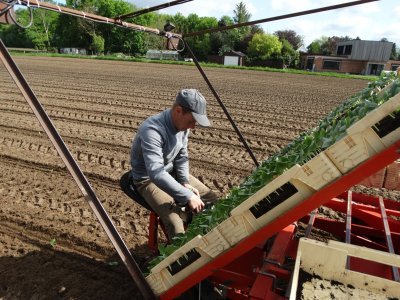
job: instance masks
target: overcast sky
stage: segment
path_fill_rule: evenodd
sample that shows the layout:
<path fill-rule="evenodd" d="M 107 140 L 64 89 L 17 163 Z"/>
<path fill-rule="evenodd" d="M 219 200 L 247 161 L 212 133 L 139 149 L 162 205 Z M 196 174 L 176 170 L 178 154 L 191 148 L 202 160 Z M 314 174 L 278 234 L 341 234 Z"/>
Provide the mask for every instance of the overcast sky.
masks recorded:
<path fill-rule="evenodd" d="M 261 24 L 264 30 L 268 33 L 272 33 L 278 30 L 294 30 L 304 38 L 305 46 L 309 45 L 312 41 L 323 36 L 349 36 L 353 38 L 359 37 L 364 40 L 380 40 L 384 37 L 400 46 L 400 0 L 381 0 L 374 2 L 341 9 Z M 251 20 L 255 20 L 262 19 L 341 3 L 352 2 L 343 0 L 243 0 L 248 10 L 251 14 Z M 226 15 L 233 17 L 233 11 L 236 5 L 240 0 L 195 0 L 186 3 L 158 11 L 162 13 L 173 14 L 179 12 L 186 16 L 191 13 L 195 13 L 200 16 L 211 16 L 219 19 L 221 16 Z M 143 8 L 169 2 L 173 0 L 128 0 L 137 6 Z"/>

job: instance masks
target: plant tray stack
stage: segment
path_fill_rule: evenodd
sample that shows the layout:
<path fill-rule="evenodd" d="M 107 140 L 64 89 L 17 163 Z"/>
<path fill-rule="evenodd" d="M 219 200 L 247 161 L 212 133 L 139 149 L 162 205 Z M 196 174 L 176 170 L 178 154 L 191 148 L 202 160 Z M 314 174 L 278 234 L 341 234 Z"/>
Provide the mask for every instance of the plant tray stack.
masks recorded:
<path fill-rule="evenodd" d="M 153 268 L 146 278 L 150 285 L 157 295 L 161 294 L 216 257 L 277 217 L 311 195 L 317 190 L 338 178 L 341 174 L 325 155 L 325 154 L 321 153 L 302 166 L 297 165 L 278 177 L 232 211 L 230 217 L 204 236 L 199 235 L 184 245 Z"/>
<path fill-rule="evenodd" d="M 400 112 L 395 111 L 400 107 L 400 94 L 398 94 L 368 114 L 362 119 L 348 128 L 346 136 L 324 151 L 324 152 L 340 171 L 345 174 L 358 165 L 391 145 L 399 139 L 400 135 Z"/>
<path fill-rule="evenodd" d="M 207 263 L 224 251 L 230 247 L 229 243 L 224 239 L 219 231 L 215 228 L 204 236 L 199 235 L 184 245 L 153 268 L 150 274 L 146 278 L 153 291 L 158 295 L 162 293 L 191 274 L 191 273 Z"/>
<path fill-rule="evenodd" d="M 295 266 L 292 279 L 292 286 L 289 300 L 299 299 L 301 292 L 299 284 L 299 277 L 300 269 L 312 275 L 317 279 L 327 280 L 333 283 L 340 284 L 344 287 L 341 291 L 346 293 L 346 287 L 350 287 L 353 289 L 358 289 L 359 297 L 350 294 L 344 297 L 364 299 L 398 299 L 400 296 L 400 282 L 352 270 L 347 267 L 348 259 L 353 258 L 362 259 L 365 264 L 380 264 L 400 268 L 400 256 L 372 249 L 330 240 L 327 244 L 317 241 L 304 238 L 301 238 L 299 243 Z M 331 289 L 325 289 L 319 296 L 324 299 L 327 298 L 331 299 L 332 293 Z M 315 296 L 315 291 L 307 291 Z M 305 298 L 309 298 L 304 294 Z"/>
<path fill-rule="evenodd" d="M 274 179 L 232 210 L 229 217 L 204 236 L 199 235 L 182 246 L 150 270 L 150 275 L 146 278 L 152 288 L 157 295 L 161 294 L 245 238 L 273 221 L 291 209 L 299 205 L 317 191 L 334 181 L 358 165 L 391 145 L 400 139 L 400 112 L 395 111 L 400 108 L 400 94 L 397 94 L 361 119 L 346 130 L 347 135 L 303 165 L 296 164 L 281 175 Z"/>
<path fill-rule="evenodd" d="M 309 197 L 315 192 L 336 179 L 342 175 L 339 171 L 323 152 L 315 157 L 302 166 L 296 165 L 275 179 L 257 192 L 251 197 L 231 211 L 231 215 L 236 218 L 242 217 L 254 231 L 258 230 L 297 205 Z"/>

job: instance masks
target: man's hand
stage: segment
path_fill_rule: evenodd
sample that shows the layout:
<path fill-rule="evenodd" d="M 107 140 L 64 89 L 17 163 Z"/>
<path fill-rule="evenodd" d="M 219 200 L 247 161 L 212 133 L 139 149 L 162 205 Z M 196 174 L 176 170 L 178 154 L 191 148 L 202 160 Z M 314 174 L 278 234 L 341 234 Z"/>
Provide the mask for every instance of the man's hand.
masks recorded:
<path fill-rule="evenodd" d="M 193 187 L 188 183 L 184 183 L 183 186 L 188 189 L 192 191 L 196 196 L 197 194 L 197 197 L 201 197 L 200 196 L 199 190 Z"/>
<path fill-rule="evenodd" d="M 189 184 L 187 183 L 183 184 L 183 185 L 190 190 L 196 195 L 199 197 L 200 197 L 199 191 L 195 188 Z"/>
<path fill-rule="evenodd" d="M 194 194 L 189 200 L 187 205 L 193 212 L 198 213 L 204 209 L 205 205 L 204 203 L 198 196 Z"/>

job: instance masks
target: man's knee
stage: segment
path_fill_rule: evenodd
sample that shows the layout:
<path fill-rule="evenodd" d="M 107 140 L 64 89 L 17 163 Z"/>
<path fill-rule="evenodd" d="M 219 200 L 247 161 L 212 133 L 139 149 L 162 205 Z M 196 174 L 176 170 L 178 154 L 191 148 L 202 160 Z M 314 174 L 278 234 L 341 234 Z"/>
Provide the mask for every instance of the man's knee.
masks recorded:
<path fill-rule="evenodd" d="M 184 224 L 182 219 L 179 215 L 175 213 L 172 213 L 162 218 L 163 222 L 166 227 L 168 234 L 169 239 L 171 239 L 175 236 L 180 233 L 184 233 L 185 232 L 184 228 Z"/>

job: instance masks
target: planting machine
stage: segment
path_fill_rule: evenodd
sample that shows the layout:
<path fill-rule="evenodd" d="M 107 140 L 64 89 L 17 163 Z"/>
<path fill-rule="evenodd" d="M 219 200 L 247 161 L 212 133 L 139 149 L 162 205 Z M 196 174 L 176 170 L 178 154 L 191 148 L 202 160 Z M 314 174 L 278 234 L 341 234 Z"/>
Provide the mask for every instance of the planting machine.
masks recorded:
<path fill-rule="evenodd" d="M 268 184 L 232 211 L 229 218 L 204 236 L 189 242 L 152 269 L 147 279 L 161 299 L 171 299 L 179 296 L 191 287 L 196 285 L 196 290 L 206 298 L 213 294 L 214 299 L 296 299 L 300 269 L 315 276 L 356 288 L 392 299 L 400 298 L 400 279 L 399 275 L 400 259 L 400 202 L 386 199 L 380 196 L 369 196 L 353 192 L 349 188 L 391 164 L 397 168 L 396 176 L 385 179 L 399 181 L 399 167 L 393 162 L 400 158 L 400 120 L 398 115 L 388 123 L 387 112 L 400 108 L 400 95 L 397 95 L 378 111 L 374 111 L 348 129 L 348 135 L 306 164 L 292 168 Z M 267 197 L 279 189 L 281 197 L 272 208 L 260 205 Z M 341 217 L 331 218 L 318 214 L 316 209 L 322 205 Z M 326 241 L 315 241 L 313 232 L 317 232 L 316 236 L 325 237 Z M 373 129 L 376 125 L 380 130 L 378 135 Z M 300 231 L 299 224 L 306 224 Z M 333 236 L 337 241 L 328 240 Z M 389 111 L 383 112 L 390 105 Z"/>
<path fill-rule="evenodd" d="M 151 269 L 147 277 L 143 275 L 93 190 L 33 92 L 4 46 L 0 40 L 0 58 L 43 127 L 99 220 L 139 289 L 144 299 L 165 299 L 182 298 L 195 299 L 296 299 L 302 272 L 338 283 L 343 283 L 346 288 L 357 288 L 392 298 L 400 298 L 400 203 L 377 196 L 368 196 L 352 192 L 351 187 L 400 159 L 400 116 L 397 111 L 400 106 L 400 93 L 393 97 L 347 129 L 345 136 L 309 161 L 301 165 L 297 164 L 268 183 L 231 211 L 228 218 L 206 234 L 192 239 Z M 161 31 L 121 21 L 130 15 L 107 18 L 48 3 L 20 0 L 18 3 L 77 16 L 90 20 L 147 32 L 166 37 L 173 47 L 182 36 L 170 32 L 171 24 Z M 257 166 L 257 161 L 189 47 L 193 60 Z M 18 1 L 0 0 L 0 23 L 18 23 L 13 16 L 13 7 Z M 265 22 L 359 4 L 372 1 L 353 2 L 259 21 Z M 153 250 L 157 249 L 158 217 L 151 211 L 149 245 Z M 121 183 L 125 192 L 140 202 L 134 190 L 129 187 L 129 178 L 123 177 Z M 322 204 L 338 217 L 330 218 L 317 213 Z M 253 22 L 228 26 L 223 30 L 258 23 Z M 317 241 L 312 238 L 316 232 L 327 240 Z M 172 1 L 165 7 L 189 1 Z M 387 179 L 394 181 L 399 180 L 398 174 Z M 221 30 L 219 28 L 201 32 L 197 34 Z"/>

